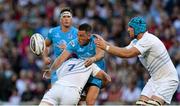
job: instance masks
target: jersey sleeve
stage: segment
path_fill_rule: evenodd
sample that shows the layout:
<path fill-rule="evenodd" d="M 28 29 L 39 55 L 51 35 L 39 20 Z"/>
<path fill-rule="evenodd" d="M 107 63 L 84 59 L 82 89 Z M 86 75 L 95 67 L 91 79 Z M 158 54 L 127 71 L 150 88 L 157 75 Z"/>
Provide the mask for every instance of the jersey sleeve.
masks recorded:
<path fill-rule="evenodd" d="M 129 49 L 133 47 L 132 43 L 131 43 L 124 48 Z"/>
<path fill-rule="evenodd" d="M 91 66 L 92 70 L 92 71 L 91 75 L 94 76 L 96 76 L 99 71 L 101 71 L 101 70 L 97 65 L 93 63 Z"/>
<path fill-rule="evenodd" d="M 78 30 L 78 29 L 74 27 L 73 35 L 74 34 L 77 38 Z"/>
<path fill-rule="evenodd" d="M 77 41 L 73 40 L 69 42 L 66 48 L 66 49 L 69 53 L 73 53 L 76 49 L 76 42 Z"/>
<path fill-rule="evenodd" d="M 52 34 L 53 36 L 52 31 L 54 29 L 51 28 L 48 33 L 47 39 L 51 41 L 52 41 Z"/>
<path fill-rule="evenodd" d="M 131 48 L 137 43 L 137 39 L 134 39 L 130 42 L 131 43 L 124 48 L 129 49 Z"/>
<path fill-rule="evenodd" d="M 72 27 L 71 30 L 72 30 L 71 33 L 73 35 L 73 39 L 76 39 L 78 34 L 78 29 L 74 27 Z"/>
<path fill-rule="evenodd" d="M 134 46 L 135 47 L 139 50 L 142 55 L 148 50 L 151 48 L 152 42 L 151 42 L 147 39 L 143 38 L 139 40 Z"/>

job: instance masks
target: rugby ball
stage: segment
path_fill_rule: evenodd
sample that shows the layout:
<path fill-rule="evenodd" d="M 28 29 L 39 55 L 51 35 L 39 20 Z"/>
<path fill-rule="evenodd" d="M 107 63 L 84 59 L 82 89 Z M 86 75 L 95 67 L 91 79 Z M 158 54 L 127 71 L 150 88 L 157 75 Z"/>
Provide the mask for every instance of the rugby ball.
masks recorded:
<path fill-rule="evenodd" d="M 32 35 L 30 39 L 30 48 L 33 53 L 39 56 L 40 55 L 44 52 L 45 46 L 45 40 L 41 34 L 37 33 L 36 33 Z"/>

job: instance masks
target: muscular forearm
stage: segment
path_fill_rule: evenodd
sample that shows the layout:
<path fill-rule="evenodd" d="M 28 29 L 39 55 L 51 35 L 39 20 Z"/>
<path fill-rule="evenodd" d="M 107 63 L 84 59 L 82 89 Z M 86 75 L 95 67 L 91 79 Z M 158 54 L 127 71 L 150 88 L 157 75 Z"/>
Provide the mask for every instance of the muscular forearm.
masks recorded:
<path fill-rule="evenodd" d="M 134 53 L 136 52 L 130 49 L 117 47 L 112 45 L 107 45 L 105 49 L 108 53 L 109 53 L 122 58 L 128 58 L 133 57 L 138 55 L 138 53 Z"/>
<path fill-rule="evenodd" d="M 117 47 L 112 45 L 105 41 L 101 38 L 99 37 L 95 42 L 97 46 L 98 47 L 99 47 L 104 50 L 113 55 L 123 58 L 128 58 L 137 56 L 141 53 L 140 52 L 136 47 L 126 48 Z"/>
<path fill-rule="evenodd" d="M 51 70 L 53 71 L 54 70 L 58 69 L 64 61 L 66 61 L 70 55 L 71 55 L 68 51 L 64 50 L 61 55 L 57 58 L 56 59 L 52 65 L 50 69 Z"/>
<path fill-rule="evenodd" d="M 103 53 L 96 54 L 94 57 L 96 58 L 96 61 L 101 60 L 103 57 L 104 59 L 104 50 Z"/>
<path fill-rule="evenodd" d="M 60 65 L 64 62 L 59 58 L 57 58 L 52 65 L 50 69 L 51 71 L 55 70 L 60 66 L 62 66 Z"/>
<path fill-rule="evenodd" d="M 95 58 L 95 61 L 102 60 L 100 59 L 104 58 L 105 51 L 99 48 L 96 48 L 96 53 L 93 57 Z"/>

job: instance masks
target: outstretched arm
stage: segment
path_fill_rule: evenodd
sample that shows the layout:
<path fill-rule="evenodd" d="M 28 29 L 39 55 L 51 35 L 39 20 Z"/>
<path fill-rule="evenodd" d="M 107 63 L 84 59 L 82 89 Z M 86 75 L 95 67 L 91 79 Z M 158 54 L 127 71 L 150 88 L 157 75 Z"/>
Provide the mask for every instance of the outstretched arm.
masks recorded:
<path fill-rule="evenodd" d="M 116 46 L 110 45 L 106 45 L 104 49 L 105 50 L 109 53 L 122 58 L 129 58 L 134 57 L 139 55 L 140 53 L 138 49 L 134 47 L 128 49 L 126 48 L 121 48 Z"/>
<path fill-rule="evenodd" d="M 115 46 L 111 45 L 102 38 L 101 36 L 95 35 L 97 38 L 95 41 L 95 42 L 97 46 L 98 47 L 104 50 L 109 53 L 122 58 L 127 58 L 134 57 L 140 54 L 140 52 L 136 47 L 128 48 L 130 49 L 126 48 L 122 48 Z"/>

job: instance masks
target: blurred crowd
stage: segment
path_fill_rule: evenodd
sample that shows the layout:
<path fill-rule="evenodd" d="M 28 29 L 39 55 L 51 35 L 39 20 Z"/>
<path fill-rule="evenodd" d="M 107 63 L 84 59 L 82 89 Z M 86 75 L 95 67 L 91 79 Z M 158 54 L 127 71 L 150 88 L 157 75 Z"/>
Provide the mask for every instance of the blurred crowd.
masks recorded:
<path fill-rule="evenodd" d="M 45 37 L 46 37 L 50 28 L 59 25 L 59 19 L 60 9 L 67 6 L 73 10 L 73 25 L 77 27 L 79 24 L 88 23 L 93 26 L 93 32 L 102 35 L 104 39 L 115 45 L 122 47 L 128 45 L 131 40 L 128 36 L 127 31 L 127 24 L 130 19 L 135 16 L 142 16 L 146 19 L 148 26 L 148 31 L 156 35 L 162 40 L 166 47 L 177 70 L 180 79 L 180 0 L 0 0 L 0 86 L 0 104 L 6 103 L 9 104 L 38 104 L 46 90 L 50 88 L 49 81 L 42 79 L 42 71 L 44 67 L 42 59 L 31 52 L 29 48 L 29 41 L 32 34 L 36 33 L 40 33 Z M 149 78 L 149 74 L 140 63 L 137 57 L 128 59 L 117 58 L 106 53 L 105 57 L 108 74 L 112 77 L 112 82 L 106 89 L 102 89 L 96 104 L 133 104 L 139 97 L 142 89 Z M 172 102 L 174 104 L 180 104 L 180 84 L 178 89 L 174 95 Z M 53 58 L 52 52 L 50 55 Z"/>

